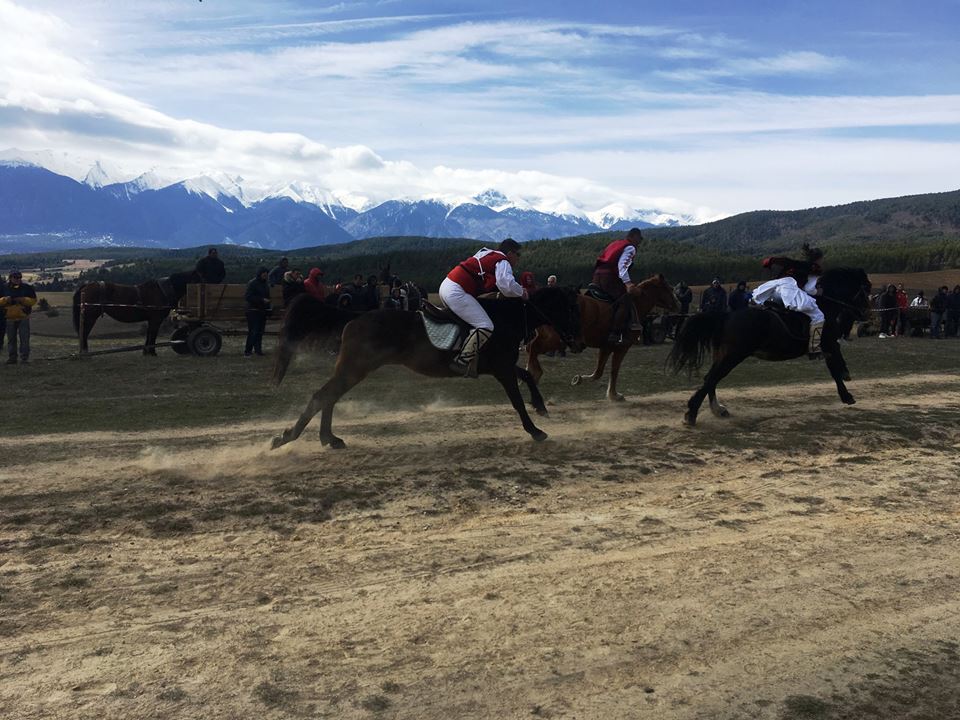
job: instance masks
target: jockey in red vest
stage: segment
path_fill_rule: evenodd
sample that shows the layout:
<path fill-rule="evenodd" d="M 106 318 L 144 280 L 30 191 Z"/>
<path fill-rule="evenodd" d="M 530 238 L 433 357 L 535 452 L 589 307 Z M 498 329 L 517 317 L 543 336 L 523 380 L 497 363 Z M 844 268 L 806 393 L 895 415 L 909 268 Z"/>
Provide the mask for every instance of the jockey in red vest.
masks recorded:
<path fill-rule="evenodd" d="M 520 244 L 509 237 L 501 242 L 496 250 L 484 248 L 452 269 L 440 286 L 440 296 L 445 305 L 473 328 L 450 369 L 467 377 L 477 377 L 479 352 L 494 330 L 493 323 L 476 298 L 480 294 L 496 291 L 507 297 L 520 297 L 527 299 L 528 293 L 516 280 L 513 273 L 513 266 L 519 258 Z"/>
<path fill-rule="evenodd" d="M 595 265 L 592 282 L 614 299 L 613 317 L 609 341 L 616 344 L 622 343 L 625 335 L 629 332 L 630 315 L 628 302 L 622 299 L 633 286 L 629 273 L 638 245 L 642 240 L 642 234 L 639 228 L 631 228 L 625 238 L 610 243 L 598 257 Z"/>

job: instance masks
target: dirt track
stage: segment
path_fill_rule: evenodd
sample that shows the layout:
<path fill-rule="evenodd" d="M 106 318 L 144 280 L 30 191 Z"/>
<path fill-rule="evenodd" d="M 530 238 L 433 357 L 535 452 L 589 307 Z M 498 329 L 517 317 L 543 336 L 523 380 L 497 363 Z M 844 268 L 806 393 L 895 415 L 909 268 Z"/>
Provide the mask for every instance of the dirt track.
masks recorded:
<path fill-rule="evenodd" d="M 558 406 L 540 423 L 552 440 L 538 445 L 516 434 L 517 423 L 509 409 L 433 407 L 428 412 L 387 415 L 347 401 L 334 426 L 349 446 L 341 453 L 323 450 L 313 433 L 275 453 L 265 448 L 280 424 L 148 433 L 89 433 L 0 440 L 0 451 L 31 458 L 0 473 L 0 718 L 316 717 L 349 718 L 960 718 L 960 554 L 958 508 L 960 377 L 938 375 L 852 384 L 860 404 L 845 409 L 830 384 L 791 388 L 773 403 L 770 389 L 728 391 L 720 395 L 735 417 L 722 421 L 705 412 L 696 430 L 680 427 L 684 393 L 610 407 L 597 402 Z"/>

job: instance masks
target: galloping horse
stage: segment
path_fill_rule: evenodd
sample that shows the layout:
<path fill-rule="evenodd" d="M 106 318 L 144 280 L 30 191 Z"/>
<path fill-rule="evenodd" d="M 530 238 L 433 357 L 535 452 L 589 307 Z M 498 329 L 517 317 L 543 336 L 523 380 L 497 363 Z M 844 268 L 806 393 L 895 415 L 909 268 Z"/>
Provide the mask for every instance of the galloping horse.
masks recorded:
<path fill-rule="evenodd" d="M 799 312 L 784 313 L 752 307 L 729 313 L 704 313 L 688 318 L 680 332 L 667 362 L 676 373 L 685 368 L 691 372 L 700 366 L 707 349 L 712 348 L 714 361 L 701 386 L 689 400 L 683 423 L 689 426 L 695 425 L 698 412 L 705 396 L 709 396 L 711 411 L 718 417 L 729 417 L 727 409 L 717 401 L 716 387 L 725 376 L 750 355 L 766 360 L 779 361 L 800 357 L 806 354 L 808 347 L 809 319 Z M 821 293 L 816 300 L 826 319 L 821 336 L 821 346 L 829 371 L 836 384 L 841 401 L 846 404 L 856 403 L 843 382 L 850 377 L 838 343 L 843 331 L 842 320 L 852 314 L 863 320 L 868 316 L 871 284 L 863 269 L 838 268 L 824 272 L 819 282 Z"/>
<path fill-rule="evenodd" d="M 274 374 L 274 383 L 281 383 L 293 355 L 295 342 L 332 335 L 342 329 L 341 344 L 333 375 L 313 396 L 296 424 L 273 440 L 274 448 L 295 440 L 315 415 L 321 411 L 320 441 L 336 449 L 344 448 L 345 443 L 331 432 L 333 408 L 340 398 L 373 371 L 386 364 L 400 364 L 420 374 L 435 377 L 458 377 L 449 367 L 456 353 L 452 350 L 439 350 L 430 342 L 419 314 L 411 311 L 377 310 L 354 317 L 344 324 L 343 312 L 306 296 L 298 296 L 288 309 L 280 332 Z M 545 288 L 534 293 L 527 302 L 516 299 L 479 299 L 496 328 L 479 357 L 479 373 L 494 376 L 502 386 L 521 420 L 524 429 L 538 442 L 548 437 L 530 419 L 518 386 L 518 378 L 524 380 L 530 389 L 534 406 L 540 414 L 547 414 L 543 399 L 528 372 L 516 366 L 520 343 L 526 341 L 538 326 L 552 324 L 575 353 L 583 349 L 576 293 L 573 289 Z"/>
<path fill-rule="evenodd" d="M 96 320 L 104 314 L 123 323 L 148 322 L 147 333 L 143 351 L 143 355 L 156 355 L 155 345 L 160 325 L 185 294 L 187 284 L 203 282 L 200 274 L 195 271 L 171 274 L 168 278 L 148 281 L 138 285 L 126 285 L 107 282 L 96 282 L 86 283 L 76 290 L 73 297 L 73 324 L 81 342 L 81 352 L 88 351 L 88 338 Z"/>
<path fill-rule="evenodd" d="M 621 364 L 630 347 L 637 342 L 641 331 L 631 332 L 626 336 L 627 343 L 615 344 L 608 342 L 613 314 L 612 305 L 581 293 L 578 298 L 583 336 L 586 346 L 599 349 L 596 368 L 591 375 L 574 377 L 573 384 L 578 385 L 581 379 L 598 381 L 602 376 L 607 359 L 612 355 L 610 375 L 607 391 L 607 398 L 612 401 L 623 401 L 625 397 L 617 392 L 616 385 Z M 644 317 L 655 307 L 660 307 L 674 313 L 680 308 L 674 293 L 662 274 L 653 276 L 634 286 L 630 293 L 638 317 Z M 563 346 L 560 337 L 551 328 L 544 326 L 539 329 L 535 337 L 527 346 L 528 359 L 526 368 L 538 383 L 543 373 L 538 356 L 543 353 L 560 350 Z"/>

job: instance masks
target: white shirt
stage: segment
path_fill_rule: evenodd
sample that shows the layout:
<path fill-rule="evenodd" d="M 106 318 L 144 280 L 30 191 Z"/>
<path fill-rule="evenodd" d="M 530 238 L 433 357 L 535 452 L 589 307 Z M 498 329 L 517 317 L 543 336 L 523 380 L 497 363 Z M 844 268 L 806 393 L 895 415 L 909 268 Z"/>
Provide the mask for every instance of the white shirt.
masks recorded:
<path fill-rule="evenodd" d="M 929 303 L 926 298 L 918 296 L 914 298 L 910 305 L 912 307 L 929 307 Z"/>
<path fill-rule="evenodd" d="M 512 266 L 508 260 L 504 259 L 499 262 L 495 265 L 495 276 L 497 288 L 501 294 L 507 297 L 522 297 L 523 293 L 523 288 L 515 278 L 513 272 Z M 478 260 L 488 254 L 495 251 L 485 248 L 474 255 Z"/>
<path fill-rule="evenodd" d="M 618 265 L 618 273 L 621 280 L 625 284 L 632 282 L 630 278 L 628 270 L 636 254 L 636 247 L 632 245 L 627 245 L 624 249 L 620 257 Z"/>

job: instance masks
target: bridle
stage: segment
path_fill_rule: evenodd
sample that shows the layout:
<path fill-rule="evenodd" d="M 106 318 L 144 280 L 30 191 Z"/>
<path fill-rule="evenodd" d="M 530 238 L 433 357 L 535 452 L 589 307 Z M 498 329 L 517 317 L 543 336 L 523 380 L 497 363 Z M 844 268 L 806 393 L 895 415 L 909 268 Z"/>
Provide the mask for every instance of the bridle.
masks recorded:
<path fill-rule="evenodd" d="M 570 333 L 562 332 L 556 326 L 554 322 L 535 304 L 531 300 L 526 300 L 525 306 L 534 310 L 539 317 L 543 320 L 545 324 L 550 325 L 559 336 L 567 348 L 574 350 L 574 336 Z M 571 304 L 567 303 L 567 326 L 572 325 L 572 313 Z M 525 343 L 530 336 L 526 323 L 526 313 L 524 313 L 524 321 Z"/>
<path fill-rule="evenodd" d="M 823 299 L 842 306 L 849 308 L 858 312 L 858 314 L 862 314 L 865 308 L 869 308 L 869 285 L 865 285 L 861 284 L 859 291 L 848 301 L 826 295 L 818 296 Z M 862 298 L 863 304 L 856 304 L 856 301 Z"/>

